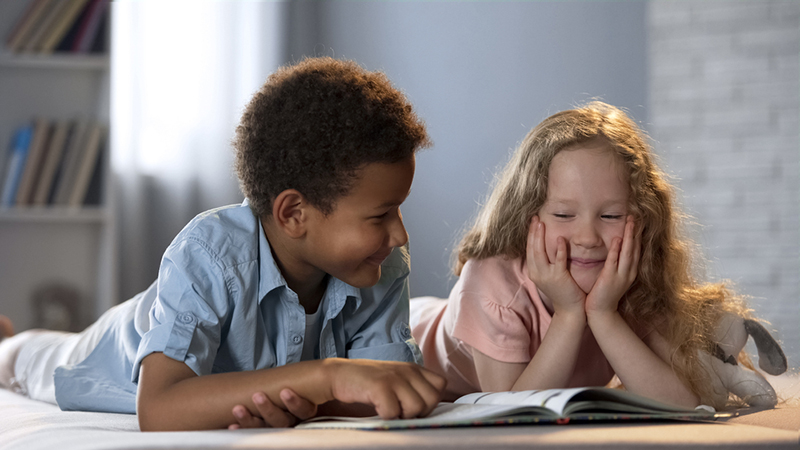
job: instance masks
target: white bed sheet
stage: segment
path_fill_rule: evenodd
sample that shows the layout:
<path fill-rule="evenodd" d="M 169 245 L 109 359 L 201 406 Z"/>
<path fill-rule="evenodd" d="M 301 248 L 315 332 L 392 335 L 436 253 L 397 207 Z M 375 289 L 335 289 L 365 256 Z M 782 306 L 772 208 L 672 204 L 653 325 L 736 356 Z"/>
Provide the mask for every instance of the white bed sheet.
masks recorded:
<path fill-rule="evenodd" d="M 0 450 L 88 450 L 225 449 L 253 448 L 326 450 L 333 449 L 433 449 L 437 450 L 520 449 L 623 449 L 674 448 L 683 450 L 716 448 L 735 449 L 765 448 L 797 450 L 800 446 L 800 409 L 763 411 L 768 414 L 740 423 L 622 423 L 463 428 L 389 431 L 264 429 L 255 430 L 141 433 L 134 415 L 62 411 L 56 406 L 32 400 L 0 388 Z"/>

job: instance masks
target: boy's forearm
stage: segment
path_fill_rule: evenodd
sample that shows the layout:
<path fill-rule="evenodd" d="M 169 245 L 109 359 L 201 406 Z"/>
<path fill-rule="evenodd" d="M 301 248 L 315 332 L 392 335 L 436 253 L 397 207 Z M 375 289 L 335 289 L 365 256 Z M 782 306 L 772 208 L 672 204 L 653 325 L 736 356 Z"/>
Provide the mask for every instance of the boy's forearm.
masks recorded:
<path fill-rule="evenodd" d="M 137 409 L 141 431 L 211 429 L 225 428 L 233 423 L 232 408 L 238 404 L 244 405 L 252 412 L 257 411 L 252 399 L 253 392 L 264 392 L 277 407 L 284 407 L 279 394 L 281 390 L 288 387 L 304 398 L 316 404 L 323 404 L 333 399 L 330 381 L 331 366 L 336 362 L 331 360 L 308 361 L 270 369 L 207 375 L 198 377 L 184 363 L 172 360 L 161 354 L 153 354 L 146 358 L 141 367 L 139 394 L 137 400 Z M 152 377 L 154 373 L 175 370 L 177 363 L 188 371 L 170 380 L 163 377 Z M 158 386 L 153 380 L 165 380 Z"/>

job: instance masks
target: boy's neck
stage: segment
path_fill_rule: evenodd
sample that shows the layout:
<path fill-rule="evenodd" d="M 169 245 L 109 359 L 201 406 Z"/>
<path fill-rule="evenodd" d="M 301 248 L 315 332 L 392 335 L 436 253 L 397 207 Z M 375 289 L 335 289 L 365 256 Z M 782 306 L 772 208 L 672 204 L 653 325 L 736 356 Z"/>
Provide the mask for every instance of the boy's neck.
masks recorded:
<path fill-rule="evenodd" d="M 328 280 L 328 274 L 306 263 L 297 257 L 298 253 L 292 244 L 292 240 L 281 238 L 281 234 L 275 231 L 268 220 L 261 219 L 261 222 L 275 262 L 290 289 L 296 293 L 300 303 L 308 314 L 315 313 L 327 288 Z"/>

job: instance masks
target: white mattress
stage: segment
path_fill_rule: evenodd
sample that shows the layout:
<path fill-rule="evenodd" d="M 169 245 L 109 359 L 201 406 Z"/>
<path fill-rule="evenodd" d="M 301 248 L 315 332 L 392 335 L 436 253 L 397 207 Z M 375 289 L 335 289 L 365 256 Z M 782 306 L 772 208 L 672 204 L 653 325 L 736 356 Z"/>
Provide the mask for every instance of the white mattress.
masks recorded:
<path fill-rule="evenodd" d="M 800 408 L 771 410 L 743 417 L 739 423 L 620 423 L 486 427 L 393 431 L 268 429 L 231 431 L 227 430 L 192 432 L 139 432 L 136 416 L 107 413 L 65 412 L 53 405 L 40 402 L 0 389 L 0 450 L 169 449 L 217 449 L 256 448 L 321 450 L 332 449 L 455 449 L 459 450 L 532 448 L 541 449 L 602 449 L 679 448 L 683 450 L 698 448 L 775 448 L 798 449 L 800 440 Z"/>

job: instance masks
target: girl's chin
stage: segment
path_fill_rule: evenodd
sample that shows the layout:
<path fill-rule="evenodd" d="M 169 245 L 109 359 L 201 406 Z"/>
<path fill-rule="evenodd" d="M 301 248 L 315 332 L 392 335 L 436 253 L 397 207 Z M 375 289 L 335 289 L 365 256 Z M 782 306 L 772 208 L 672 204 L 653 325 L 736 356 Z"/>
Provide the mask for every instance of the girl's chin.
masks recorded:
<path fill-rule="evenodd" d="M 596 276 L 584 276 L 587 274 L 573 274 L 573 278 L 578 286 L 584 293 L 588 294 L 592 289 L 598 278 L 599 274 Z"/>

